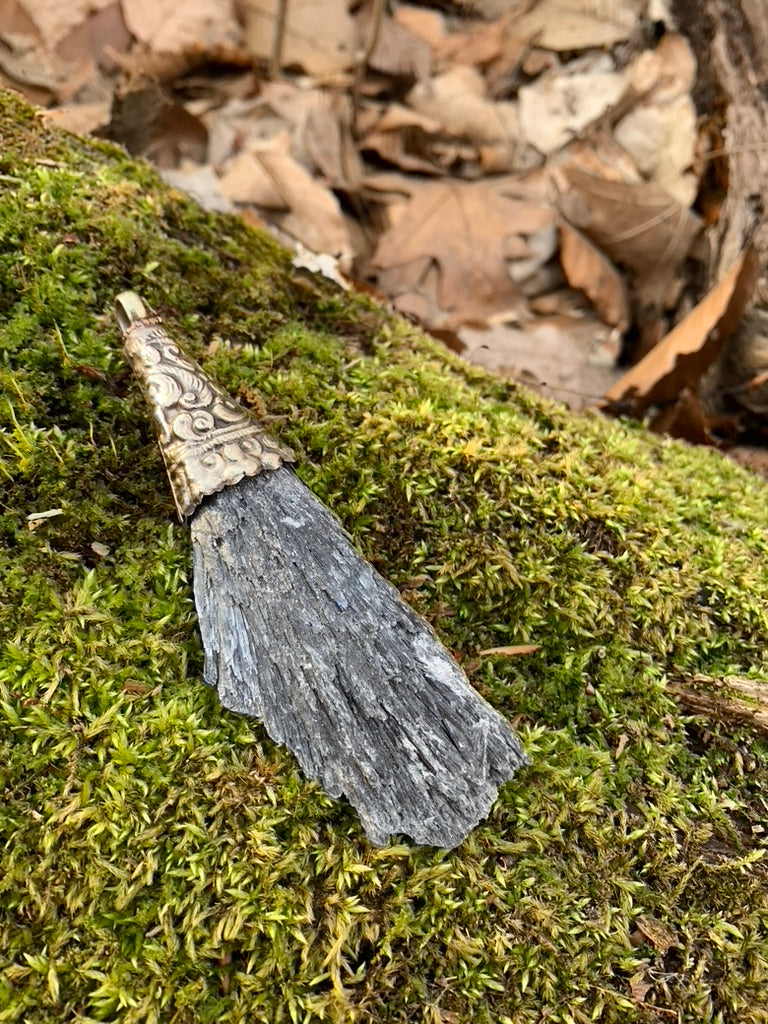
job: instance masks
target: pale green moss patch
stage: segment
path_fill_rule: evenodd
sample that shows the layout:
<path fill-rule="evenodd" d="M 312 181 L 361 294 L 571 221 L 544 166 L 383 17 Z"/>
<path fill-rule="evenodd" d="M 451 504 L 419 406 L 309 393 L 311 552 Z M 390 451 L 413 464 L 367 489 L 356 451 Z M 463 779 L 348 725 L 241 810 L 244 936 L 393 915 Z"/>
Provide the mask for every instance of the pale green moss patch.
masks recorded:
<path fill-rule="evenodd" d="M 4 188 L 0 196 L 0 816 L 0 1021 L 249 1022 L 350 1021 L 455 1024 L 664 1020 L 651 1005 L 678 1011 L 683 1022 L 763 1022 L 768 1001 L 768 880 L 764 863 L 768 749 L 751 735 L 684 717 L 665 691 L 665 677 L 678 669 L 768 677 L 768 488 L 712 452 L 652 440 L 633 427 L 578 416 L 469 368 L 373 306 L 293 274 L 282 250 L 233 219 L 208 216 L 113 148 L 55 133 L 8 94 L 0 102 Z M 517 725 L 534 765 L 505 788 L 491 817 L 453 854 L 394 843 L 382 851 L 366 846 L 353 813 L 302 778 L 289 755 L 269 742 L 259 724 L 224 713 L 200 679 L 201 660 L 190 593 L 187 531 L 177 523 L 141 396 L 124 369 L 110 304 L 128 286 L 175 321 L 214 375 L 269 416 L 273 432 L 301 454 L 300 474 L 342 518 L 362 549 L 468 662 L 475 686 Z M 665 923 L 676 943 L 663 952 L 636 929 L 644 914 Z M 486 647 L 531 642 L 542 648 L 528 659 L 475 658 Z M 639 974 L 653 984 L 643 1008 L 632 1001 L 629 981 Z M 55 508 L 64 510 L 31 532 L 27 515 Z"/>

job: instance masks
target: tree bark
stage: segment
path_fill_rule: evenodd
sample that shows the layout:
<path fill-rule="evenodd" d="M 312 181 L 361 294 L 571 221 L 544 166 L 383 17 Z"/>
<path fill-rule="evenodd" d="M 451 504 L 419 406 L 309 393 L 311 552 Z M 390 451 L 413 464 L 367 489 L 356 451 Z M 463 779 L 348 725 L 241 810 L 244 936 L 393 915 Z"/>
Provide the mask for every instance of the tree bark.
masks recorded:
<path fill-rule="evenodd" d="M 765 217 L 765 204 L 768 193 L 768 13 L 763 0 L 708 0 L 703 4 L 696 0 L 678 0 L 675 7 L 680 29 L 690 40 L 700 65 L 696 99 L 700 113 L 710 115 L 717 110 L 722 111 L 722 148 L 712 154 L 711 174 L 727 182 L 724 204 L 712 235 L 713 255 L 710 266 L 711 281 L 719 280 L 748 241 L 753 243 L 764 267 L 768 262 L 768 224 Z"/>

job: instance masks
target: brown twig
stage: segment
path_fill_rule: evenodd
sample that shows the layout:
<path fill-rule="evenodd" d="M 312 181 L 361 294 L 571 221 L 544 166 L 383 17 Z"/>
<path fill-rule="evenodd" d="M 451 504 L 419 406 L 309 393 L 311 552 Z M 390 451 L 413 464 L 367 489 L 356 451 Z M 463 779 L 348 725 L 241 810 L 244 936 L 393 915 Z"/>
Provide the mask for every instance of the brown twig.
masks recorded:
<path fill-rule="evenodd" d="M 281 68 L 281 64 L 286 32 L 289 0 L 279 0 L 277 9 L 272 51 L 268 70 L 269 78 L 273 80 L 279 77 Z"/>
<path fill-rule="evenodd" d="M 365 47 L 356 66 L 353 85 L 351 90 L 352 108 L 352 125 L 355 126 L 360 102 L 360 95 L 365 74 L 371 56 L 376 46 L 381 29 L 384 11 L 384 0 L 372 0 L 370 26 Z"/>

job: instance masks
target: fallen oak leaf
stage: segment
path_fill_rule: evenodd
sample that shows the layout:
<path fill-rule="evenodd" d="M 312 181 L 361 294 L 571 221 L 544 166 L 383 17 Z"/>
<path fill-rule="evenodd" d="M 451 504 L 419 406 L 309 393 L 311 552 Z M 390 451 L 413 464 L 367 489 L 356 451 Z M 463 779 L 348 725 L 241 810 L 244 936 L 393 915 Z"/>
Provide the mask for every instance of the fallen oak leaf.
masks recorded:
<path fill-rule="evenodd" d="M 616 382 L 604 395 L 609 403 L 630 402 L 638 412 L 654 404 L 663 404 L 676 398 L 684 387 L 694 387 L 722 350 L 729 336 L 735 329 L 751 296 L 757 278 L 758 262 L 755 250 L 749 245 L 725 276 L 683 320 L 672 329 L 660 343 Z"/>
<path fill-rule="evenodd" d="M 26 0 L 21 6 L 23 14 L 20 18 L 17 12 L 16 25 L 27 23 L 31 23 L 37 31 L 44 49 L 51 53 L 69 33 L 86 20 L 92 13 L 109 6 L 112 0 L 72 0 L 68 3 L 53 3 L 49 0 Z"/>
<path fill-rule="evenodd" d="M 444 16 L 440 12 L 404 4 L 398 4 L 392 15 L 394 21 L 404 27 L 427 43 L 436 57 L 447 36 Z"/>
<path fill-rule="evenodd" d="M 437 45 L 437 52 L 440 62 L 445 65 L 456 64 L 485 67 L 510 52 L 510 26 L 514 18 L 514 13 L 508 11 L 492 22 L 481 20 L 467 22 L 461 31 L 450 33 Z M 518 44 L 518 55 L 523 52 L 524 41 L 515 40 Z"/>
<path fill-rule="evenodd" d="M 553 223 L 553 213 L 546 203 L 514 197 L 515 189 L 520 187 L 514 178 L 506 178 L 468 183 L 444 181 L 418 185 L 395 223 L 381 236 L 371 264 L 384 271 L 432 261 L 439 269 L 437 300 L 444 314 L 438 326 L 445 328 L 466 323 L 488 322 L 491 318 L 517 314 L 525 307 L 524 298 L 510 276 L 505 255 L 505 245 L 510 236 L 532 234 Z"/>
<path fill-rule="evenodd" d="M 440 139 L 445 142 L 440 124 L 435 120 L 394 102 L 380 115 L 370 121 L 363 131 L 360 147 L 362 152 L 374 152 L 388 162 L 404 170 L 422 173 L 442 173 L 444 169 L 433 160 L 429 151 L 433 140 Z M 357 122 L 360 130 L 362 118 Z"/>

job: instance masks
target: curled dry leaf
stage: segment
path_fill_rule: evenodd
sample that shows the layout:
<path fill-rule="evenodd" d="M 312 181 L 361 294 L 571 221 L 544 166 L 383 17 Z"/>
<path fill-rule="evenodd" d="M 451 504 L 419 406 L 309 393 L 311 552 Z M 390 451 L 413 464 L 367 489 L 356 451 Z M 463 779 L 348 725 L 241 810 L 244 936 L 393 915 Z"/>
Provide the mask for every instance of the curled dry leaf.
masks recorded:
<path fill-rule="evenodd" d="M 403 170 L 421 173 L 442 173 L 444 169 L 435 162 L 432 151 L 432 141 L 440 137 L 442 133 L 440 124 L 435 120 L 394 102 L 386 108 L 378 118 L 368 117 L 368 127 L 360 144 L 362 152 L 375 152 L 381 158 Z"/>
<path fill-rule="evenodd" d="M 575 167 L 600 179 L 630 183 L 638 183 L 643 180 L 636 165 L 623 148 L 616 143 L 613 133 L 604 125 L 590 132 L 588 139 L 576 139 L 555 156 L 553 162 L 554 166 Z M 555 169 L 556 176 L 560 173 Z"/>
<path fill-rule="evenodd" d="M 220 181 L 221 192 L 232 201 L 253 204 L 273 211 L 273 218 L 282 230 L 315 252 L 348 258 L 351 249 L 348 231 L 337 200 L 331 191 L 321 185 L 290 155 L 288 137 L 282 135 L 260 150 L 242 154 L 234 159 Z"/>
<path fill-rule="evenodd" d="M 620 346 L 615 333 L 588 311 L 579 310 L 576 315 L 553 312 L 542 314 L 518 327 L 507 324 L 497 324 L 483 331 L 463 326 L 457 334 L 464 348 L 463 358 L 492 372 L 524 382 L 548 397 L 564 402 L 575 410 L 593 407 L 607 386 L 618 377 L 615 365 Z"/>
<path fill-rule="evenodd" d="M 53 51 L 46 50 L 34 25 L 25 17 L 23 29 L 4 34 L 0 48 L 0 83 L 4 85 L 10 84 L 32 102 L 45 107 L 54 100 L 66 103 L 92 75 L 94 64 L 88 54 L 78 67 L 63 59 Z"/>
<path fill-rule="evenodd" d="M 118 0 L 94 10 L 81 22 L 76 25 L 57 45 L 56 52 L 64 60 L 76 64 L 91 58 L 95 63 L 95 68 L 106 74 L 111 74 L 120 68 L 132 43 L 132 38 L 125 23 L 121 6 Z M 103 82 L 100 89 L 96 84 L 98 77 L 89 83 L 95 94 L 103 97 Z"/>
<path fill-rule="evenodd" d="M 557 202 L 560 211 L 569 222 L 586 234 L 616 262 L 631 270 L 636 276 L 635 287 L 641 304 L 656 309 L 663 308 L 680 266 L 690 252 L 702 229 L 701 220 L 654 182 L 633 183 L 601 177 L 574 166 L 569 166 L 556 170 L 555 179 L 562 190 Z"/>
<path fill-rule="evenodd" d="M 480 21 L 472 23 L 459 32 L 451 33 L 437 46 L 437 54 L 442 64 L 455 64 L 485 66 L 496 62 L 512 52 L 518 55 L 522 52 L 522 40 L 509 30 L 514 15 L 507 13 L 493 22 Z"/>
<path fill-rule="evenodd" d="M 714 439 L 709 421 L 703 407 L 697 388 L 684 386 L 672 404 L 663 406 L 649 423 L 650 430 L 661 435 L 685 440 L 692 444 L 703 445 L 712 444 Z"/>
<path fill-rule="evenodd" d="M 736 327 L 752 294 L 757 274 L 757 255 L 749 246 L 722 280 L 705 297 L 663 340 L 606 392 L 606 399 L 612 403 L 629 401 L 639 412 L 652 404 L 668 402 L 676 398 L 684 387 L 696 387 L 702 375 L 711 365 Z"/>
<path fill-rule="evenodd" d="M 572 287 L 582 290 L 588 297 L 603 320 L 623 332 L 629 327 L 629 307 L 624 280 L 608 258 L 578 230 L 564 222 L 560 229 L 561 248 L 560 253 L 561 263 L 567 280 Z"/>
<path fill-rule="evenodd" d="M 76 103 L 53 108 L 44 112 L 45 119 L 50 122 L 68 131 L 78 134 L 87 134 L 107 125 L 110 119 L 110 104 L 107 100 L 102 102 L 86 103 L 80 104 Z"/>
<path fill-rule="evenodd" d="M 196 200 L 205 210 L 229 213 L 233 212 L 233 205 L 221 192 L 219 180 L 213 168 L 209 164 L 202 165 L 189 161 L 183 161 L 178 168 L 162 170 L 162 177 L 171 186 L 185 192 Z"/>

